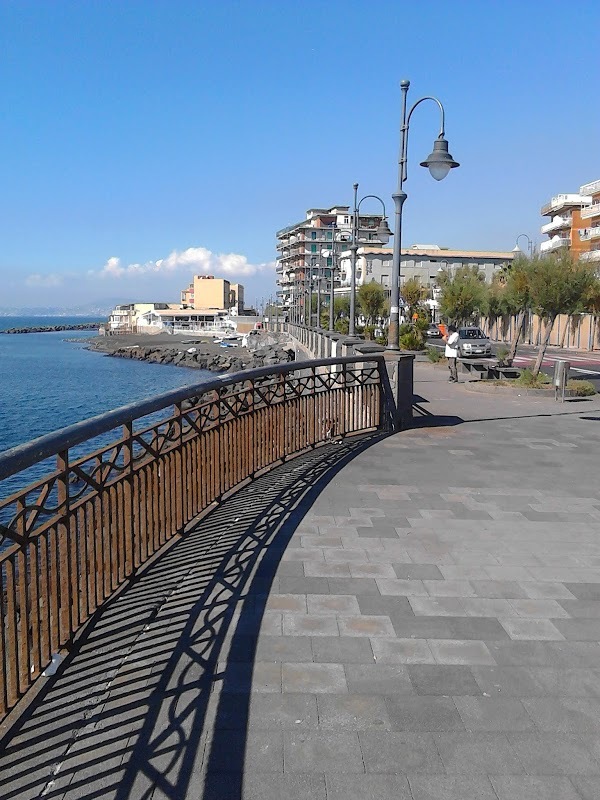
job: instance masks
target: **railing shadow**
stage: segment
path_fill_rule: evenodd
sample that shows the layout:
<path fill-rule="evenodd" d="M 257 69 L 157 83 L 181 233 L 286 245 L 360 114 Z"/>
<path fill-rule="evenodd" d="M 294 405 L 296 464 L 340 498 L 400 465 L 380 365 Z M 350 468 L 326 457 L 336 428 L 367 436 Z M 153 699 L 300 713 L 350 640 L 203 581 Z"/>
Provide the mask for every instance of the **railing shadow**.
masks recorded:
<path fill-rule="evenodd" d="M 193 790 L 195 797 L 241 798 L 250 697 L 259 632 L 267 600 L 281 557 L 293 534 L 320 492 L 344 465 L 383 436 L 376 434 L 313 450 L 265 474 L 226 501 L 154 562 L 96 617 L 55 680 L 44 689 L 0 744 L 0 771 L 3 800 L 43 796 L 49 798 L 113 798 L 117 800 L 158 797 L 179 800 Z"/>

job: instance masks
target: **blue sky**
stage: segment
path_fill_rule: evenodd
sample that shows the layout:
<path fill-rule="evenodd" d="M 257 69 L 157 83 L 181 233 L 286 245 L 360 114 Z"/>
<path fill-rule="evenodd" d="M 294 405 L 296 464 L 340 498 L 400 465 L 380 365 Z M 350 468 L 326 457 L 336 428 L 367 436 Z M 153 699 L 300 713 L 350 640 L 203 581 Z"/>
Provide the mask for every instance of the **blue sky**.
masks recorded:
<path fill-rule="evenodd" d="M 302 218 L 308 207 L 352 203 L 352 184 L 358 180 L 361 194 L 379 194 L 391 209 L 397 171 L 401 78 L 411 79 L 410 100 L 433 93 L 445 104 L 450 151 L 462 166 L 438 184 L 418 164 L 430 151 L 439 126 L 434 104 L 421 105 L 411 123 L 404 243 L 424 242 L 471 249 L 511 249 L 520 232 L 540 241 L 540 208 L 553 194 L 578 190 L 579 184 L 600 178 L 600 110 L 594 87 L 600 78 L 598 8 L 595 0 L 567 4 L 562 0 L 457 0 L 453 2 L 267 0 L 121 1 L 0 0 L 0 305 L 72 304 L 106 299 L 175 300 L 193 272 L 208 271 L 242 281 L 251 300 L 267 299 L 275 290 L 275 230 Z"/>

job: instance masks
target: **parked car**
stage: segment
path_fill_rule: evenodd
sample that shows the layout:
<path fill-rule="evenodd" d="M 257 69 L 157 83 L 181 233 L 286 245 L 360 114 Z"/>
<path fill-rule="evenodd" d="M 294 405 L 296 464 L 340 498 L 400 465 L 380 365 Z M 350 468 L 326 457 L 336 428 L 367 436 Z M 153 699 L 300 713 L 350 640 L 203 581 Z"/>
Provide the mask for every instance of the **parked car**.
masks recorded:
<path fill-rule="evenodd" d="M 442 338 L 442 333 L 437 325 L 432 324 L 426 329 L 426 334 L 427 338 Z"/>
<path fill-rule="evenodd" d="M 464 358 L 475 356 L 491 356 L 491 345 L 490 340 L 479 328 L 471 327 L 463 328 L 458 329 L 459 339 L 457 348 L 459 357 Z"/>

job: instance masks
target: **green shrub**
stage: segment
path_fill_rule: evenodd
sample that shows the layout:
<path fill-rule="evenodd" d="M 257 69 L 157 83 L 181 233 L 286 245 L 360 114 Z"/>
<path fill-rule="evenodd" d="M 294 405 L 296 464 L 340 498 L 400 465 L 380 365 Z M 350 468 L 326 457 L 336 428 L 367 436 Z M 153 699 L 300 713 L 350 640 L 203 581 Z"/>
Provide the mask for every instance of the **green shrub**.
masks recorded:
<path fill-rule="evenodd" d="M 373 325 L 365 325 L 363 331 L 366 339 L 369 340 L 373 340 L 374 338 L 375 326 Z"/>
<path fill-rule="evenodd" d="M 596 394 L 596 390 L 593 384 L 589 381 L 581 379 L 570 379 L 566 386 L 567 390 L 574 392 L 576 397 L 582 397 L 591 396 Z"/>
<path fill-rule="evenodd" d="M 414 323 L 415 328 L 420 332 L 426 331 L 431 324 L 427 316 L 420 316 Z"/>
<path fill-rule="evenodd" d="M 442 354 L 440 349 L 433 347 L 427 347 L 427 354 L 428 360 L 432 363 L 436 363 L 440 362 L 442 358 Z"/>
<path fill-rule="evenodd" d="M 542 388 L 550 382 L 550 378 L 545 374 L 540 372 L 536 377 L 531 368 L 523 368 L 520 376 L 515 381 L 515 383 L 527 388 Z"/>
<path fill-rule="evenodd" d="M 505 347 L 498 347 L 496 351 L 496 355 L 499 365 L 506 365 L 506 359 L 509 354 L 510 350 Z"/>
<path fill-rule="evenodd" d="M 349 321 L 346 319 L 337 319 L 334 324 L 335 331 L 342 334 L 348 334 L 349 330 Z"/>
<path fill-rule="evenodd" d="M 380 345 L 385 346 L 388 344 L 388 340 L 386 336 L 377 336 L 379 337 L 375 337 L 375 339 L 376 343 Z"/>
<path fill-rule="evenodd" d="M 400 325 L 399 330 L 399 335 L 402 336 L 413 332 L 413 325 L 410 323 L 405 322 Z"/>
<path fill-rule="evenodd" d="M 403 350 L 420 350 L 424 349 L 424 340 L 422 335 L 418 332 L 413 330 L 406 333 L 400 336 L 399 341 L 400 348 Z"/>

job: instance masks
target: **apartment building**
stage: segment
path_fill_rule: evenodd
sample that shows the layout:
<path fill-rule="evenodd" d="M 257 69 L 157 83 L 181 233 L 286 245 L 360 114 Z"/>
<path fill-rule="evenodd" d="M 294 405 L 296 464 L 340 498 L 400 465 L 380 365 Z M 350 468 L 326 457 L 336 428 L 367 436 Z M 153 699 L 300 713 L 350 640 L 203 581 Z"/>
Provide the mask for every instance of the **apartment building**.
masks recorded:
<path fill-rule="evenodd" d="M 339 276 L 333 269 L 337 253 L 347 248 L 352 236 L 352 214 L 349 206 L 334 206 L 329 208 L 312 208 L 307 211 L 305 219 L 277 231 L 277 261 L 276 266 L 279 302 L 284 310 L 289 310 L 293 303 L 302 305 L 304 301 L 303 297 L 298 297 L 298 288 L 315 270 L 318 274 L 321 282 L 321 292 L 330 292 L 332 275 L 335 287 L 339 285 Z M 383 218 L 382 214 L 370 214 L 360 213 L 357 228 L 357 242 L 375 247 L 383 246 L 377 237 L 377 230 Z"/>
<path fill-rule="evenodd" d="M 197 309 L 208 309 L 229 310 L 231 303 L 231 283 L 226 279 L 218 278 L 208 275 L 196 275 L 188 287 L 181 292 L 181 304 L 184 308 Z"/>
<path fill-rule="evenodd" d="M 578 193 L 565 193 L 556 195 L 541 208 L 541 216 L 550 217 L 550 221 L 541 227 L 541 232 L 548 235 L 548 239 L 540 244 L 540 253 L 549 253 L 564 249 L 570 250 L 574 257 L 592 261 L 600 261 L 600 179 L 596 181 L 582 185 Z"/>
<path fill-rule="evenodd" d="M 439 271 L 452 271 L 464 266 L 477 267 L 485 276 L 486 281 L 491 282 L 493 276 L 497 271 L 511 263 L 515 256 L 515 251 L 478 251 L 447 249 L 434 244 L 416 244 L 401 252 L 401 282 L 413 278 L 418 279 L 424 287 L 431 288 L 436 286 Z M 357 286 L 374 281 L 380 284 L 386 289 L 391 290 L 392 256 L 393 252 L 392 248 L 382 247 L 376 248 L 362 247 L 357 250 L 356 271 L 356 282 Z M 351 283 L 351 268 L 350 251 L 344 251 L 341 256 L 341 276 L 340 293 L 349 292 Z"/>

